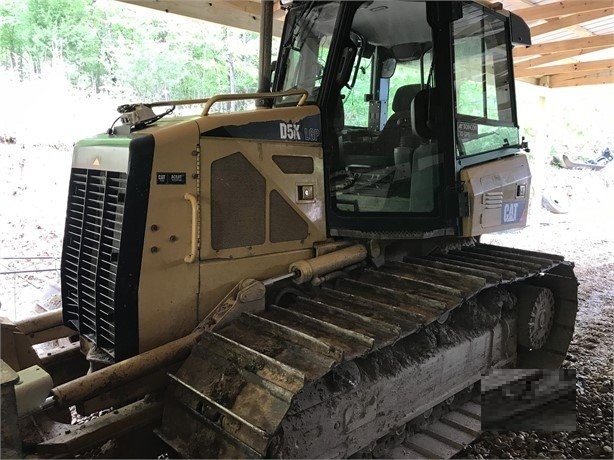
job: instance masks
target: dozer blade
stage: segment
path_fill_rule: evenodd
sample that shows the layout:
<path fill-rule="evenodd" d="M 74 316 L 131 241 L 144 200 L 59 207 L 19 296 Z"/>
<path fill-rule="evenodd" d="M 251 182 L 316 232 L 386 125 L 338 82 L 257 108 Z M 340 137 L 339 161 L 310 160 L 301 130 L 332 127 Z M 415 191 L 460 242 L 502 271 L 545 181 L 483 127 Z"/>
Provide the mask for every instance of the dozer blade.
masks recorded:
<path fill-rule="evenodd" d="M 505 366 L 553 368 L 560 366 L 572 336 L 577 307 L 577 284 L 571 265 L 558 256 L 479 244 L 442 254 L 389 262 L 378 268 L 357 269 L 325 286 L 280 297 L 279 305 L 269 304 L 264 312 L 244 315 L 217 331 L 204 333 L 179 371 L 173 375 L 159 435 L 182 456 L 206 458 L 231 457 L 344 457 L 366 448 L 378 439 L 476 382 L 487 368 Z M 556 302 L 553 325 L 546 344 L 539 350 L 517 350 L 515 296 L 510 293 L 527 284 L 551 289 Z"/>

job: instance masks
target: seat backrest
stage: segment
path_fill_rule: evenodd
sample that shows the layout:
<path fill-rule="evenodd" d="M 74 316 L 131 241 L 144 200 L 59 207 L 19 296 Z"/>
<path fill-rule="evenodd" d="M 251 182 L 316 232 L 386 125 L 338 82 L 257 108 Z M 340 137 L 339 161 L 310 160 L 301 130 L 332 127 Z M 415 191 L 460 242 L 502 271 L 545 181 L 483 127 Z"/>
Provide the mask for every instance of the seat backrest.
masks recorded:
<path fill-rule="evenodd" d="M 411 130 L 411 104 L 415 96 L 421 89 L 423 85 L 417 84 L 413 84 L 403 86 L 398 88 L 393 98 L 392 109 L 394 113 L 390 116 L 375 143 L 375 149 L 378 154 L 392 156 L 395 147 L 399 146 L 403 136 L 407 137 L 410 142 L 408 146 L 414 148 L 418 145 L 420 140 L 413 136 Z"/>
<path fill-rule="evenodd" d="M 344 104 L 341 95 L 337 101 L 333 115 L 332 122 L 334 130 L 338 133 L 343 130 L 345 122 Z"/>
<path fill-rule="evenodd" d="M 393 112 L 395 113 L 410 111 L 411 103 L 416 95 L 422 88 L 422 84 L 412 84 L 399 87 L 396 92 L 393 99 L 392 108 Z"/>

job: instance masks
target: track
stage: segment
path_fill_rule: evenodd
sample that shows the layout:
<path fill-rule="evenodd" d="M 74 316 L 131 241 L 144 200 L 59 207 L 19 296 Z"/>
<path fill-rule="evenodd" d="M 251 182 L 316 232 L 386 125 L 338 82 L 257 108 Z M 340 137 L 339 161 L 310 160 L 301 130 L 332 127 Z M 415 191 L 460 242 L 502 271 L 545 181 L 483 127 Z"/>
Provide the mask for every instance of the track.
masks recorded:
<path fill-rule="evenodd" d="M 380 458 L 440 459 L 450 458 L 468 445 L 479 436 L 481 425 L 481 412 L 479 396 L 472 395 L 475 397 L 442 414 L 436 419 L 427 424 L 419 420 L 414 419 L 405 426 L 406 435 L 391 442 L 389 437 L 384 444 L 382 449 L 378 449 L 380 443 L 376 443 L 376 449 L 362 454 L 366 456 Z M 434 411 L 431 411 L 429 418 L 433 416 Z"/>
<path fill-rule="evenodd" d="M 557 367 L 563 359 L 572 334 L 576 311 L 577 285 L 571 265 L 558 256 L 479 244 L 438 255 L 387 262 L 380 268 L 359 269 L 320 289 L 291 292 L 278 298 L 258 315 L 247 314 L 217 332 L 205 333 L 173 380 L 159 436 L 184 457 L 344 457 L 378 444 L 377 440 L 441 404 L 465 388 L 475 383 L 486 368 L 522 362 L 539 367 Z M 521 281 L 530 279 L 531 284 L 551 288 L 557 300 L 552 334 L 541 350 L 516 352 L 515 296 L 502 286 L 521 288 Z"/>

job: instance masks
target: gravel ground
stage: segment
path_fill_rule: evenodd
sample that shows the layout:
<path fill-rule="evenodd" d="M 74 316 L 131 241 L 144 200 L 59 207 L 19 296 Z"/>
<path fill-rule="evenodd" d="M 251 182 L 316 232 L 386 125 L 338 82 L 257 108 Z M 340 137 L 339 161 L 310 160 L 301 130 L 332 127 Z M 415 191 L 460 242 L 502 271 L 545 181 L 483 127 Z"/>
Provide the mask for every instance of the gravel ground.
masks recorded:
<path fill-rule="evenodd" d="M 614 220 L 612 216 L 612 199 L 614 195 L 614 165 L 599 172 L 547 169 L 543 182 L 551 190 L 557 191 L 568 200 L 569 210 L 567 214 L 555 215 L 533 205 L 530 218 L 532 223 L 525 229 L 486 237 L 483 241 L 527 249 L 561 254 L 576 264 L 575 271 L 579 281 L 579 307 L 575 333 L 563 367 L 577 370 L 577 430 L 573 432 L 509 432 L 485 433 L 460 454 L 456 458 L 613 458 L 613 415 L 614 335 L 614 286 L 611 277 L 614 272 Z M 539 199 L 539 189 L 536 190 L 534 202 Z"/>

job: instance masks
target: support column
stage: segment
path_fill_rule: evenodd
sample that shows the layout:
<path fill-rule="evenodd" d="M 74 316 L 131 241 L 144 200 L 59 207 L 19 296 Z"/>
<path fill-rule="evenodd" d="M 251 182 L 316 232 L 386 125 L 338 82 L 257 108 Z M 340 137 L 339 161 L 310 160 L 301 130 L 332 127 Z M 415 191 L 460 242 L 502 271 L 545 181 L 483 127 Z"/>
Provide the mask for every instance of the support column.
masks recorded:
<path fill-rule="evenodd" d="M 259 67 L 258 92 L 270 92 L 271 86 L 271 56 L 273 25 L 273 0 L 261 0 L 260 34 Z M 268 107 L 271 105 L 270 100 L 262 99 L 255 102 L 258 107 Z"/>

